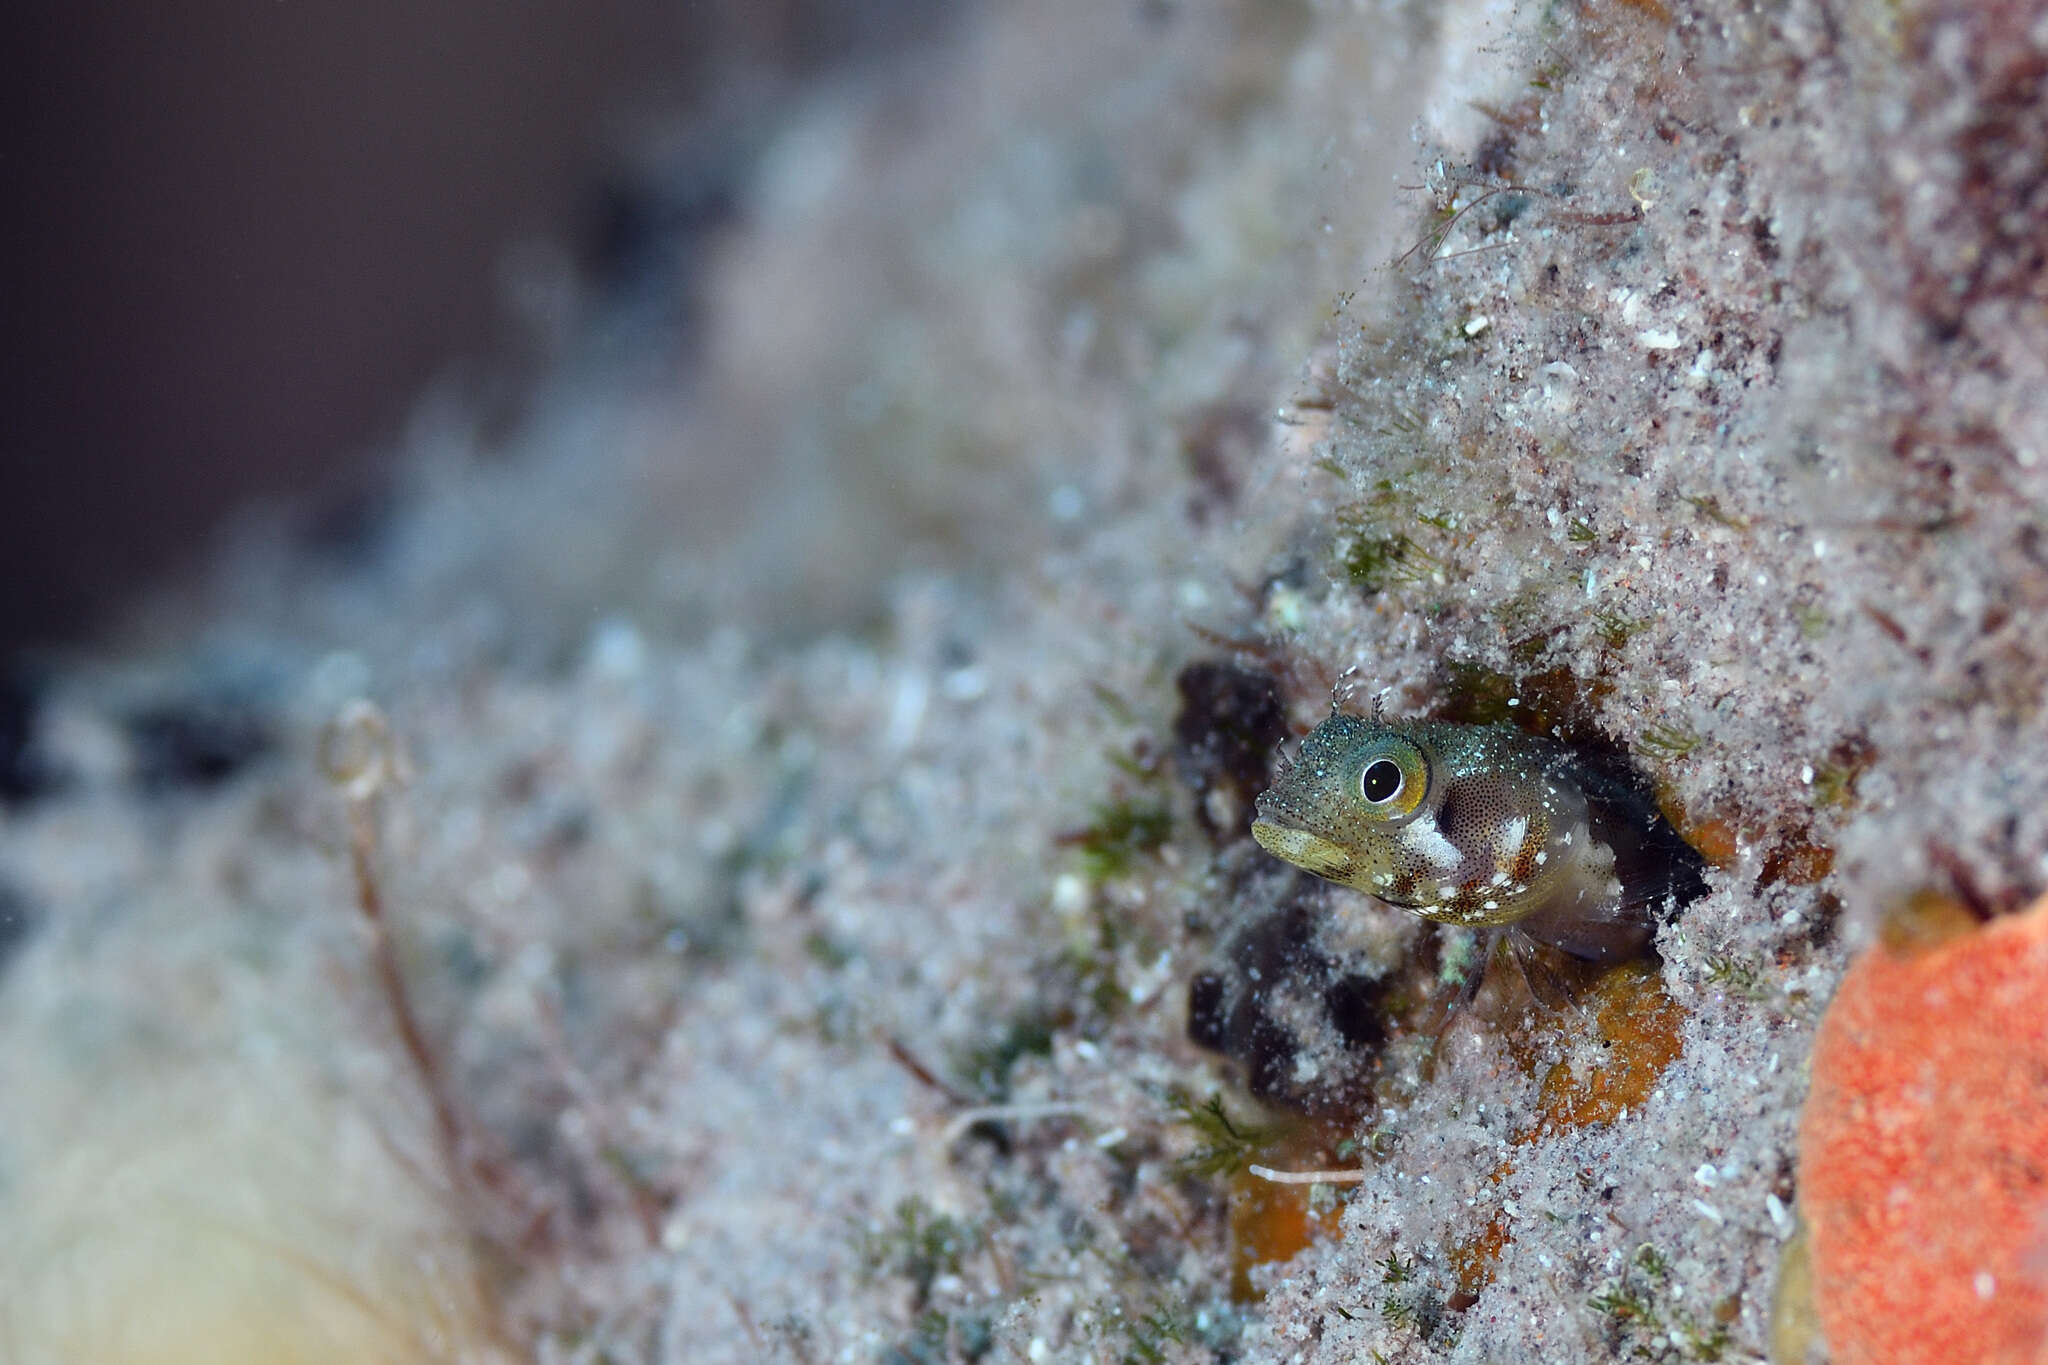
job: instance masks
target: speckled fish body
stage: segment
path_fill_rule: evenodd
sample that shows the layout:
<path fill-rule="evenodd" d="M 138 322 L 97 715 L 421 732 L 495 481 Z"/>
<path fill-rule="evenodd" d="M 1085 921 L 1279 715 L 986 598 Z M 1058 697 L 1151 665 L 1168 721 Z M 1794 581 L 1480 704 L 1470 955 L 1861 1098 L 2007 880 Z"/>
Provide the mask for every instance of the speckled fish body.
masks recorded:
<path fill-rule="evenodd" d="M 1598 770 L 1571 748 L 1507 727 L 1379 720 L 1334 714 L 1303 740 L 1297 760 L 1258 799 L 1253 834 L 1270 853 L 1307 870 L 1438 922 L 1475 927 L 1511 926 L 1582 957 L 1611 961 L 1640 951 L 1654 929 L 1656 909 L 1704 890 L 1698 856 L 1660 820 L 1643 784 Z"/>

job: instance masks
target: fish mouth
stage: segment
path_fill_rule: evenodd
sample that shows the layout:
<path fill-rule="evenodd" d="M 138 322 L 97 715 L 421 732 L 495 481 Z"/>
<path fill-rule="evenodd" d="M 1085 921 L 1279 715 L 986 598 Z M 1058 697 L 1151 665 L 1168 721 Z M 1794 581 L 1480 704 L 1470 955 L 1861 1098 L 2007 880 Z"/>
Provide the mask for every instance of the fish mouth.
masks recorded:
<path fill-rule="evenodd" d="M 1308 820 L 1276 790 L 1270 789 L 1258 795 L 1254 804 L 1253 832 L 1261 844 L 1271 849 L 1267 834 L 1260 834 L 1262 827 L 1274 838 L 1286 838 L 1315 835 L 1316 831 Z"/>
<path fill-rule="evenodd" d="M 1252 834 L 1261 847 L 1274 856 L 1317 875 L 1340 882 L 1347 880 L 1354 871 L 1355 861 L 1349 852 L 1305 826 L 1286 812 L 1262 807 L 1252 825 Z"/>

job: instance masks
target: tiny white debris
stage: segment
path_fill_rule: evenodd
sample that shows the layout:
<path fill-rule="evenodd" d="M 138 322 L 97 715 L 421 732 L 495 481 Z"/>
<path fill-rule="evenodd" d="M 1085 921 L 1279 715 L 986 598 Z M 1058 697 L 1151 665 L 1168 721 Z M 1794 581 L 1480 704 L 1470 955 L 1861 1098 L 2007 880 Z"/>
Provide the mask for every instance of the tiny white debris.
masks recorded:
<path fill-rule="evenodd" d="M 1495 900 L 1487 900 L 1483 902 L 1483 908 L 1487 910 L 1495 910 L 1499 908 L 1499 902 Z"/>
<path fill-rule="evenodd" d="M 587 665 L 592 672 L 610 681 L 627 681 L 639 676 L 645 669 L 648 651 L 644 639 L 632 622 L 618 617 L 610 617 L 599 624 L 587 649 Z"/>
<path fill-rule="evenodd" d="M 1659 351 L 1676 349 L 1680 344 L 1680 335 L 1675 329 L 1667 328 L 1648 329 L 1638 333 L 1638 341 L 1648 350 Z"/>
<path fill-rule="evenodd" d="M 1693 1180 L 1704 1187 L 1711 1188 L 1715 1185 L 1717 1176 L 1714 1166 L 1710 1163 L 1703 1163 L 1693 1174 Z"/>
<path fill-rule="evenodd" d="M 909 1136 L 915 1132 L 915 1122 L 910 1116 L 900 1115 L 890 1121 L 888 1126 L 891 1133 L 897 1136 Z"/>
<path fill-rule="evenodd" d="M 1295 629 L 1301 626 L 1305 618 L 1306 602 L 1302 593 L 1289 588 L 1279 587 L 1272 592 L 1267 604 L 1267 616 L 1273 623 L 1287 629 Z"/>
<path fill-rule="evenodd" d="M 1765 1199 L 1766 1210 L 1771 1220 L 1774 1229 L 1781 1240 L 1789 1238 L 1795 1230 L 1795 1224 L 1790 1212 L 1782 1200 L 1774 1193 L 1767 1193 Z"/>
<path fill-rule="evenodd" d="M 1091 1040 L 1082 1038 L 1075 1041 L 1073 1048 L 1075 1055 L 1085 1061 L 1093 1062 L 1099 1060 L 1101 1055 L 1100 1048 Z"/>
<path fill-rule="evenodd" d="M 1540 866 L 1546 863 L 1548 855 L 1546 850 L 1539 850 L 1535 855 L 1534 862 Z"/>
<path fill-rule="evenodd" d="M 1541 369 L 1543 395 L 1550 409 L 1560 415 L 1567 414 L 1576 409 L 1578 376 L 1573 368 L 1565 362 L 1552 362 Z"/>
<path fill-rule="evenodd" d="M 1814 779 L 1814 770 L 1810 764 L 1806 765 L 1802 765 L 1800 776 L 1803 785 L 1811 786 Z"/>
<path fill-rule="evenodd" d="M 1172 976 L 1172 957 L 1170 951 L 1163 950 L 1155 961 L 1133 981 L 1127 992 L 1130 1002 L 1135 1005 L 1144 1005 L 1164 988 Z"/>
<path fill-rule="evenodd" d="M 1121 1144 L 1128 1136 L 1127 1130 L 1123 1127 L 1116 1127 L 1099 1135 L 1094 1141 L 1094 1145 L 1099 1149 L 1109 1149 Z"/>
<path fill-rule="evenodd" d="M 1464 324 L 1463 331 L 1468 338 L 1476 337 L 1485 331 L 1490 325 L 1490 317 L 1482 314 L 1473 317 Z"/>
<path fill-rule="evenodd" d="M 1063 483 L 1054 488 L 1048 495 L 1048 510 L 1053 519 L 1060 522 L 1071 522 L 1077 520 L 1085 510 L 1085 496 L 1079 488 L 1070 483 Z"/>
<path fill-rule="evenodd" d="M 1558 507 L 1552 506 L 1546 510 L 1546 519 L 1549 525 L 1556 528 L 1561 522 L 1561 515 Z"/>
<path fill-rule="evenodd" d="M 1726 1220 L 1724 1216 L 1717 1208 L 1703 1200 L 1694 1199 L 1689 1202 L 1695 1210 L 1710 1221 L 1717 1225 L 1725 1225 Z"/>
<path fill-rule="evenodd" d="M 889 717 L 881 741 L 881 747 L 888 752 L 901 752 L 909 748 L 916 738 L 926 711 L 929 697 L 929 688 L 923 673 L 913 670 L 905 673 L 899 678 Z"/>
<path fill-rule="evenodd" d="M 1996 1292 L 1996 1282 L 1994 1276 L 1985 1271 L 1978 1271 L 1973 1278 L 1973 1284 L 1975 1291 L 1980 1299 L 1990 1300 Z"/>
<path fill-rule="evenodd" d="M 987 675 L 980 668 L 970 665 L 955 669 L 944 675 L 941 684 L 941 691 L 948 700 L 960 703 L 973 702 L 986 694 L 988 687 Z"/>
<path fill-rule="evenodd" d="M 1828 545 L 1825 539 L 1816 539 L 1813 544 L 1812 551 L 1815 559 L 1823 559 L 1827 555 Z"/>
<path fill-rule="evenodd" d="M 1522 703 L 1520 697 L 1510 697 L 1506 703 L 1510 708 L 1517 707 Z"/>
<path fill-rule="evenodd" d="M 1590 599 L 1598 596 L 1598 580 L 1596 567 L 1588 566 L 1585 574 L 1584 583 L 1586 596 Z"/>
<path fill-rule="evenodd" d="M 1073 873 L 1063 873 L 1055 879 L 1051 896 L 1052 908 L 1058 913 L 1064 916 L 1078 915 L 1088 908 L 1089 898 L 1086 882 L 1080 875 Z"/>

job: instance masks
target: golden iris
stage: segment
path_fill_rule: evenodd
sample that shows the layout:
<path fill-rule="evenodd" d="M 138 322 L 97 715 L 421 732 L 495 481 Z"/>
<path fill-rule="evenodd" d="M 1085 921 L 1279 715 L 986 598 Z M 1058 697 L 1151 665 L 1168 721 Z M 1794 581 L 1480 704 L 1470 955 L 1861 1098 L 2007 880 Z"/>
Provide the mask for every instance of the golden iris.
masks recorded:
<path fill-rule="evenodd" d="M 1404 819 L 1418 810 L 1428 793 L 1430 778 L 1428 761 L 1419 747 L 1404 739 L 1389 735 L 1367 746 L 1360 756 L 1358 788 L 1369 817 L 1389 821 Z"/>

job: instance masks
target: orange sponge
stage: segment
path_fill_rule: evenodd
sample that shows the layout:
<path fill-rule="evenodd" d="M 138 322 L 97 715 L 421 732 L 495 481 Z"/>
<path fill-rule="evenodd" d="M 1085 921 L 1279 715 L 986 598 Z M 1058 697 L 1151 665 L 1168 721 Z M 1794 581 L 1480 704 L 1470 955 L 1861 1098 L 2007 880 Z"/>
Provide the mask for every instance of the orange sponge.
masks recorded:
<path fill-rule="evenodd" d="M 2048 1365 L 2048 897 L 2027 911 L 1928 945 L 1890 941 L 1872 948 L 1849 971 L 1819 1030 L 1812 1059 L 1812 1088 L 1801 1123 L 1799 1202 L 1809 1228 L 1816 1311 L 1837 1365 L 1906 1365 L 1910 1362 L 2019 1362 Z"/>

